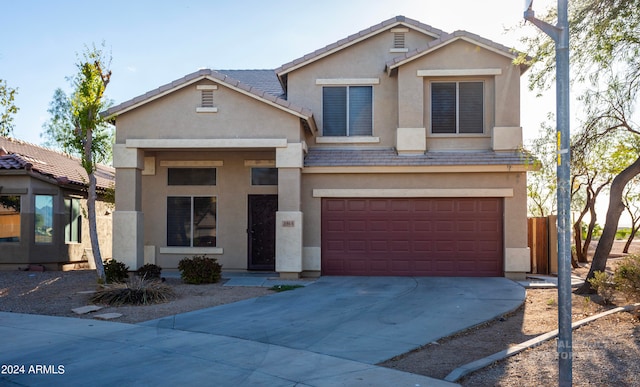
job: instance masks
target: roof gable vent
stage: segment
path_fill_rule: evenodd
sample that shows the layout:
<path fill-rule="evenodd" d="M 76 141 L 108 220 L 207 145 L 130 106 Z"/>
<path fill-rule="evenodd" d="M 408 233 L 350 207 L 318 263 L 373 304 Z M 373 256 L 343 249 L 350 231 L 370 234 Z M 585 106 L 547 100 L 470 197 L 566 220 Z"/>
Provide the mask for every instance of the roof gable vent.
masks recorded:
<path fill-rule="evenodd" d="M 200 98 L 200 106 L 196 108 L 196 112 L 201 113 L 217 113 L 217 108 L 214 104 L 214 92 L 219 87 L 216 85 L 198 85 L 197 88 L 201 93 Z"/>
<path fill-rule="evenodd" d="M 408 48 L 406 45 L 406 35 L 410 30 L 407 28 L 392 28 L 391 31 L 393 35 L 393 39 L 392 46 L 389 52 L 408 52 Z"/>

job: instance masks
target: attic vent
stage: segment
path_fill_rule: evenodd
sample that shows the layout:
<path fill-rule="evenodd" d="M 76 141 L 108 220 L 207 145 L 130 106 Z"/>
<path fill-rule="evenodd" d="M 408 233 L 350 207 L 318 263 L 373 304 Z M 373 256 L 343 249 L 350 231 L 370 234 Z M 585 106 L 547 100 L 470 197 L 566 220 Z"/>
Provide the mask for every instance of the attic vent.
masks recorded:
<path fill-rule="evenodd" d="M 401 32 L 395 32 L 394 35 L 393 48 L 399 49 L 404 48 L 405 48 L 405 33 Z"/>
<path fill-rule="evenodd" d="M 390 30 L 393 34 L 393 43 L 390 52 L 408 52 L 408 48 L 406 45 L 406 35 L 410 30 L 407 28 L 394 28 Z"/>
<path fill-rule="evenodd" d="M 202 90 L 201 93 L 202 93 L 201 98 L 201 107 L 209 108 L 214 107 L 213 96 L 213 90 Z"/>
<path fill-rule="evenodd" d="M 196 90 L 199 90 L 201 94 L 200 106 L 196 108 L 196 112 L 201 113 L 216 113 L 218 108 L 214 106 L 214 91 L 218 89 L 217 85 L 198 85 Z"/>

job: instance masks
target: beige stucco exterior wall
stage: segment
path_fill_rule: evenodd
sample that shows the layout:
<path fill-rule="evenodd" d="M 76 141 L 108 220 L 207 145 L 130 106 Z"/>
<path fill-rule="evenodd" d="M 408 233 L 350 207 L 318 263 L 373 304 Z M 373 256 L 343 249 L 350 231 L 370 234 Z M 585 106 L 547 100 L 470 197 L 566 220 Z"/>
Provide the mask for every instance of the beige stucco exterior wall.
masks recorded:
<path fill-rule="evenodd" d="M 511 129 L 501 134 L 510 134 L 511 130 L 516 138 L 521 138 L 519 103 L 520 83 L 520 67 L 512 65 L 512 59 L 466 41 L 459 40 L 444 46 L 398 68 L 397 73 L 399 98 L 404 102 L 399 109 L 399 128 L 426 128 L 427 150 L 493 150 L 492 134 L 495 126 Z M 435 81 L 484 81 L 485 114 L 484 119 L 485 130 L 483 134 L 447 135 L 430 133 L 430 115 L 431 99 L 430 84 Z M 420 70 L 485 70 L 491 72 L 499 70 L 500 74 L 494 75 L 442 76 L 417 76 Z"/>
<path fill-rule="evenodd" d="M 251 186 L 251 167 L 246 165 L 244 161 L 275 161 L 275 151 L 240 152 L 234 151 L 210 151 L 192 152 L 184 151 L 182 152 L 146 152 L 145 157 L 154 157 L 155 175 L 143 174 L 142 210 L 144 214 L 144 243 L 149 254 L 151 248 L 155 257 L 155 263 L 164 268 L 177 268 L 178 263 L 182 258 L 200 254 L 207 254 L 218 259 L 225 270 L 246 270 L 248 254 L 247 249 L 248 240 L 247 235 L 248 205 L 247 196 L 253 194 L 277 194 L 277 186 Z M 167 248 L 166 243 L 167 196 L 215 196 L 217 200 L 217 246 L 213 248 Z M 197 161 L 195 160 L 218 161 L 223 165 L 216 167 L 216 186 L 167 186 L 167 167 L 161 165 L 161 161 Z"/>
<path fill-rule="evenodd" d="M 485 189 L 508 188 L 513 190 L 513 196 L 504 197 L 504 226 L 505 270 L 520 274 L 529 270 L 529 258 L 524 259 L 522 253 L 527 249 L 526 176 L 524 172 L 504 173 L 444 173 L 422 174 L 410 173 L 406 170 L 397 174 L 384 173 L 332 174 L 321 174 L 305 173 L 302 186 L 304 221 L 304 235 L 303 242 L 305 250 L 311 258 L 305 260 L 304 271 L 315 271 L 320 269 L 321 223 L 321 198 L 313 196 L 313 189 L 442 189 L 463 189 L 468 192 Z"/>
<path fill-rule="evenodd" d="M 397 52 L 390 52 L 393 42 L 393 34 L 390 29 L 376 35 L 368 40 L 358 43 L 342 51 L 319 60 L 288 74 L 288 99 L 297 105 L 307 107 L 315 112 L 315 117 L 320 137 L 322 133 L 322 85 L 315 84 L 317 79 L 339 79 L 344 80 L 369 78 L 378 80 L 379 84 L 372 84 L 374 101 L 373 112 L 374 116 L 373 137 L 379 137 L 380 141 L 375 143 L 349 144 L 351 146 L 376 146 L 391 147 L 395 146 L 395 135 L 398 124 L 398 105 L 397 82 L 395 78 L 390 78 L 384 71 L 384 63 L 401 54 Z M 410 49 L 421 48 L 434 38 L 415 31 L 409 31 L 406 35 L 406 46 Z M 310 146 L 335 146 L 335 144 L 316 144 L 310 141 Z"/>
<path fill-rule="evenodd" d="M 215 83 L 205 79 L 180 89 L 117 117 L 116 143 L 123 144 L 127 138 L 146 139 L 189 138 L 193 139 L 244 138 L 286 138 L 288 142 L 300 142 L 303 135 L 299 120 L 288 113 L 220 85 L 213 93 L 217 112 L 213 113 L 197 113 L 195 109 L 201 105 L 201 91 L 196 89 L 198 85 Z"/>

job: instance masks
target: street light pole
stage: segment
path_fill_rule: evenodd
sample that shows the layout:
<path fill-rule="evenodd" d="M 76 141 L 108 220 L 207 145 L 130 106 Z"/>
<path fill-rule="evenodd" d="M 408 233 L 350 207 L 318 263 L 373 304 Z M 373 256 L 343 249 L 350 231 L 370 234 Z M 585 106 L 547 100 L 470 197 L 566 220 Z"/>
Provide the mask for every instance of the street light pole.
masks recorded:
<path fill-rule="evenodd" d="M 558 20 L 556 27 L 536 18 L 532 6 L 532 0 L 527 0 L 525 4 L 524 19 L 534 24 L 554 40 L 556 47 L 556 84 L 557 154 L 557 184 L 558 224 L 558 301 L 559 308 L 558 321 L 559 336 L 557 348 L 559 359 L 559 387 L 572 386 L 572 359 L 571 282 L 570 193 L 570 150 L 569 85 L 569 41 L 568 0 L 558 0 L 557 4 Z"/>

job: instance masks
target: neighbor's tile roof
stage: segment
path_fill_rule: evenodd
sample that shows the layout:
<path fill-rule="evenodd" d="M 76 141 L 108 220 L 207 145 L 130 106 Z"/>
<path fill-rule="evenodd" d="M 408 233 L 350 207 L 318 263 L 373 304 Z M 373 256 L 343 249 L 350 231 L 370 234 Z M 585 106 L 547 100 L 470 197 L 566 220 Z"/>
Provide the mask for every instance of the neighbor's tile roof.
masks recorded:
<path fill-rule="evenodd" d="M 274 104 L 282 108 L 300 115 L 307 119 L 312 119 L 313 112 L 306 108 L 300 107 L 292 103 L 281 97 L 283 88 L 275 86 L 273 77 L 269 73 L 273 70 L 257 70 L 239 71 L 227 70 L 221 71 L 209 69 L 201 69 L 151 91 L 115 106 L 100 114 L 105 117 L 109 117 L 114 115 L 121 114 L 145 103 L 152 101 L 176 90 L 189 85 L 206 78 L 241 90 L 254 97 Z M 229 75 L 231 74 L 241 77 L 245 81 L 254 81 L 258 83 L 257 85 L 246 83 Z M 263 87 L 269 89 L 264 91 Z"/>
<path fill-rule="evenodd" d="M 509 152 L 501 153 L 488 151 L 484 152 L 429 152 L 419 155 L 398 155 L 393 148 L 381 149 L 334 149 L 310 148 L 304 162 L 305 167 L 348 166 L 438 166 L 471 165 L 526 165 L 534 162 L 527 154 L 519 152 Z"/>
<path fill-rule="evenodd" d="M 317 50 L 285 64 L 274 70 L 279 75 L 285 75 L 290 69 L 297 68 L 302 64 L 306 64 L 314 61 L 322 57 L 331 52 L 347 47 L 360 40 L 366 37 L 383 31 L 397 24 L 403 24 L 426 32 L 435 37 L 439 37 L 446 34 L 446 32 L 425 24 L 413 19 L 402 16 L 396 16 L 347 37 Z"/>
<path fill-rule="evenodd" d="M 54 179 L 61 185 L 70 184 L 82 186 L 88 186 L 88 177 L 79 159 L 60 152 L 15 139 L 0 136 L 0 148 L 4 148 L 7 154 L 0 151 L 0 171 L 5 170 L 23 170 L 46 177 Z M 110 167 L 98 164 L 96 172 L 97 188 L 112 188 L 115 182 L 115 170 Z"/>

